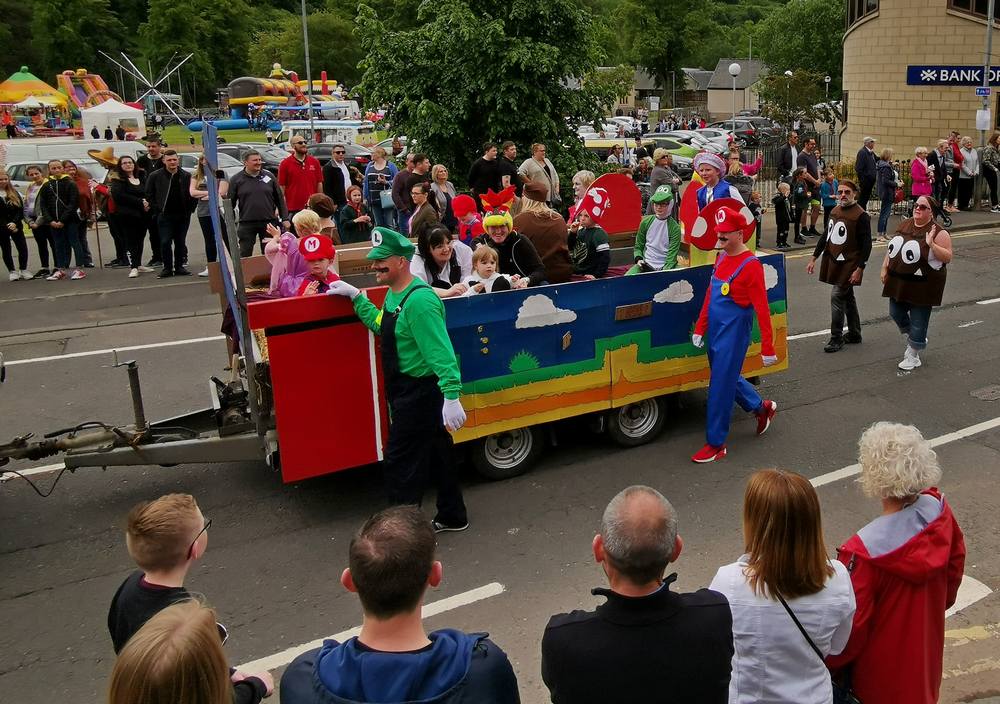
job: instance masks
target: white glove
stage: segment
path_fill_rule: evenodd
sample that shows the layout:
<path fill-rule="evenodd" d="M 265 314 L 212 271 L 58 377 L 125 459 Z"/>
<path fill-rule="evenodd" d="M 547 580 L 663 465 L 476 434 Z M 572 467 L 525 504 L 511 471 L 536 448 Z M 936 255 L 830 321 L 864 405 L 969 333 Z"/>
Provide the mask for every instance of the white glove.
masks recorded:
<path fill-rule="evenodd" d="M 701 349 L 704 345 L 703 336 L 697 334 L 693 334 L 691 340 L 694 347 Z"/>
<path fill-rule="evenodd" d="M 459 399 L 445 399 L 443 404 L 442 413 L 443 422 L 448 431 L 454 432 L 461 428 L 466 422 L 466 414 Z"/>
<path fill-rule="evenodd" d="M 768 367 L 777 364 L 778 360 L 776 355 L 769 356 L 767 355 L 762 355 L 763 367 Z"/>
<path fill-rule="evenodd" d="M 349 297 L 352 301 L 360 294 L 360 290 L 356 287 L 341 280 L 330 283 L 326 295 L 337 295 Z"/>

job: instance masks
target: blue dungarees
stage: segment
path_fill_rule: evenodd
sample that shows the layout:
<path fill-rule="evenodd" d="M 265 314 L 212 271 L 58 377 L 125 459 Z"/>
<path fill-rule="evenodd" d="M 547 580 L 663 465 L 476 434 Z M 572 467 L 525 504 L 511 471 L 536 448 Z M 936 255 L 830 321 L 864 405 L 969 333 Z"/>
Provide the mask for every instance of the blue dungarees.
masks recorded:
<path fill-rule="evenodd" d="M 712 274 L 708 315 L 707 348 L 711 372 L 708 396 L 706 439 L 709 446 L 718 447 L 725 445 L 728 434 L 734 399 L 746 412 L 758 412 L 762 407 L 762 399 L 752 385 L 743 378 L 740 373 L 750 342 L 754 311 L 753 306 L 743 307 L 735 302 L 729 292 L 730 287 L 750 258 L 745 259 L 726 281 L 718 279 L 714 273 L 726 255 L 721 253 Z"/>

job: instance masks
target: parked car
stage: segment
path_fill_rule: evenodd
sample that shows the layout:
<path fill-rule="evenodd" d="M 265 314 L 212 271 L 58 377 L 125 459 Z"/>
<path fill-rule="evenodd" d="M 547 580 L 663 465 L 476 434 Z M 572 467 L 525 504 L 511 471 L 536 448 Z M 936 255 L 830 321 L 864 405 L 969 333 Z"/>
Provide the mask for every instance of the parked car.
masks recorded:
<path fill-rule="evenodd" d="M 401 152 L 397 155 L 393 155 L 393 142 L 395 138 L 388 138 L 379 142 L 373 146 L 382 147 L 385 151 L 390 159 L 396 158 L 405 160 L 409 150 L 408 140 L 406 136 L 399 136 L 398 139 L 403 148 Z"/>
<path fill-rule="evenodd" d="M 720 154 L 728 150 L 728 143 L 723 144 L 713 141 L 693 130 L 675 130 L 666 133 L 666 136 L 674 139 L 682 144 L 687 145 L 699 151 L 708 151 L 713 153 Z"/>
<path fill-rule="evenodd" d="M 695 131 L 712 142 L 719 144 L 727 149 L 735 139 L 731 131 L 720 128 L 716 128 L 706 127 Z"/>
<path fill-rule="evenodd" d="M 27 176 L 27 169 L 32 166 L 38 166 L 44 176 L 48 176 L 47 162 L 43 161 L 23 161 L 8 163 L 4 166 L 14 187 L 23 194 L 31 181 Z M 94 180 L 102 183 L 107 175 L 107 169 L 92 159 L 71 159 L 79 168 L 86 169 Z"/>
<path fill-rule="evenodd" d="M 355 143 L 345 144 L 345 160 L 349 164 L 354 166 L 363 172 L 368 163 L 372 160 L 372 151 L 368 148 L 362 145 Z M 315 157 L 323 166 L 332 159 L 333 144 L 323 143 L 308 145 L 309 153 Z"/>
<path fill-rule="evenodd" d="M 235 175 L 244 169 L 242 162 L 227 154 L 218 153 L 218 166 L 224 173 L 227 179 L 231 179 Z M 180 167 L 189 173 L 194 174 L 198 164 L 200 153 L 196 152 L 187 152 L 178 154 L 180 161 Z"/>
<path fill-rule="evenodd" d="M 264 168 L 276 176 L 281 161 L 288 156 L 289 152 L 270 144 L 264 143 L 225 143 L 218 146 L 218 152 L 232 157 L 242 164 L 244 156 L 249 150 L 255 150 L 261 153 Z"/>
<path fill-rule="evenodd" d="M 641 124 L 637 119 L 630 116 L 616 116 L 608 118 L 608 122 L 620 124 L 624 127 L 627 136 L 634 136 L 641 133 Z"/>
<path fill-rule="evenodd" d="M 665 148 L 676 156 L 683 156 L 692 159 L 701 150 L 688 144 L 682 143 L 676 139 L 660 133 L 648 133 L 642 137 L 643 144 L 649 148 L 648 144 L 652 144 L 654 148 Z"/>
<path fill-rule="evenodd" d="M 777 129 L 765 118 L 752 117 L 748 118 L 737 117 L 735 121 L 735 130 L 733 130 L 734 121 L 730 119 L 713 123 L 708 127 L 728 130 L 734 134 L 737 141 L 746 146 L 758 146 L 762 143 L 780 137 L 781 130 Z"/>

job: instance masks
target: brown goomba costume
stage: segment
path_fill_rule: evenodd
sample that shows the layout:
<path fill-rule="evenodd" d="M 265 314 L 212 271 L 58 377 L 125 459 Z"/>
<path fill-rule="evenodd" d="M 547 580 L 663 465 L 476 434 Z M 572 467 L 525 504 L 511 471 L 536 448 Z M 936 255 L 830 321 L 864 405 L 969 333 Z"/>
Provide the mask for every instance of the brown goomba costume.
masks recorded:
<path fill-rule="evenodd" d="M 825 235 L 817 244 L 814 256 L 824 255 L 821 261 L 819 276 L 820 281 L 837 286 L 860 285 L 850 283 L 849 279 L 851 275 L 859 266 L 864 267 L 871 253 L 871 238 L 870 217 L 860 205 L 855 203 L 847 207 L 838 205 L 831 211 L 828 229 Z"/>
<path fill-rule="evenodd" d="M 926 242 L 926 235 L 934 229 L 941 231 L 940 227 L 932 221 L 918 228 L 911 219 L 906 219 L 900 226 L 887 248 L 888 264 L 887 270 L 888 276 L 881 295 L 898 301 L 918 306 L 937 306 L 941 305 L 947 274 L 946 265 L 935 258 Z"/>

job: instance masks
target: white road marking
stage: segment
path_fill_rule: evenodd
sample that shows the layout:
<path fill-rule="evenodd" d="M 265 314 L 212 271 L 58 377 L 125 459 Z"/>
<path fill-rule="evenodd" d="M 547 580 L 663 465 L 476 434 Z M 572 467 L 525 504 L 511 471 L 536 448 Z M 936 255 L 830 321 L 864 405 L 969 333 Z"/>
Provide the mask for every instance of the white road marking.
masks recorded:
<path fill-rule="evenodd" d="M 359 634 L 362 627 L 359 626 L 322 638 L 237 666 L 238 670 L 249 673 L 272 670 L 286 665 L 303 653 L 321 646 L 325 640 L 332 639 L 341 642 Z M 505 591 L 505 585 L 495 582 L 422 606 L 422 615 L 424 619 L 501 594 Z"/>
<path fill-rule="evenodd" d="M 992 304 L 1000 302 L 1000 298 L 994 298 L 975 302 L 979 305 L 985 305 Z"/>
<path fill-rule="evenodd" d="M 803 333 L 794 335 L 787 336 L 787 341 L 793 341 L 795 340 L 809 338 L 827 335 L 830 333 L 829 329 L 825 329 L 807 333 Z M 847 330 L 846 326 L 843 330 Z"/>
<path fill-rule="evenodd" d="M 932 447 L 936 447 L 969 437 L 985 431 L 1000 427 L 1000 417 L 991 419 L 929 440 Z M 852 464 L 837 470 L 817 476 L 810 480 L 813 487 L 818 487 L 851 477 L 860 473 L 860 464 Z"/>
<path fill-rule="evenodd" d="M 958 592 L 955 604 L 944 613 L 946 618 L 952 616 L 982 599 L 990 595 L 993 591 L 987 586 L 978 580 L 967 575 L 963 576 Z"/>
<path fill-rule="evenodd" d="M 961 328 L 966 328 L 978 325 L 985 321 L 979 320 L 974 320 L 964 323 L 960 324 L 956 327 Z"/>
<path fill-rule="evenodd" d="M 24 477 L 29 477 L 52 472 L 63 469 L 66 465 L 62 462 L 28 469 L 22 469 L 16 470 Z M 9 472 L 2 467 L 0 467 L 0 484 L 14 479 L 23 478 Z"/>
<path fill-rule="evenodd" d="M 218 341 L 225 339 L 225 335 L 216 335 L 212 336 L 186 339 L 140 345 L 125 346 L 89 351 L 72 353 L 19 360 L 7 361 L 4 365 L 11 367 L 19 365 L 62 360 L 109 354 L 117 350 L 119 353 L 124 352 L 201 343 Z"/>

